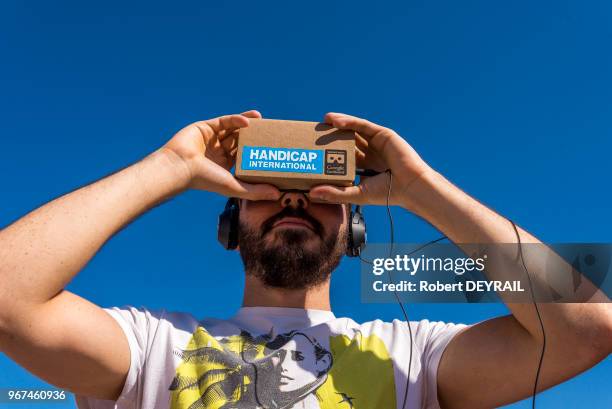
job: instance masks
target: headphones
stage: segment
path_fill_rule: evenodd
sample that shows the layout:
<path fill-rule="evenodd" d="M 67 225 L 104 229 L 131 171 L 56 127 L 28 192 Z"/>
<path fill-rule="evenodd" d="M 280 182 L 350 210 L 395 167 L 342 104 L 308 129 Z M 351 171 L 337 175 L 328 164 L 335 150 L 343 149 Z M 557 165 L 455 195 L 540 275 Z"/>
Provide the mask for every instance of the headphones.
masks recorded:
<path fill-rule="evenodd" d="M 218 240 L 225 249 L 229 250 L 236 249 L 238 245 L 239 219 L 239 207 L 237 198 L 229 198 L 222 213 L 218 217 Z M 360 256 L 362 250 L 366 243 L 367 237 L 365 219 L 361 211 L 361 207 L 357 205 L 354 210 L 351 208 L 349 220 L 348 233 L 348 241 L 346 255 L 350 257 L 355 257 Z"/>

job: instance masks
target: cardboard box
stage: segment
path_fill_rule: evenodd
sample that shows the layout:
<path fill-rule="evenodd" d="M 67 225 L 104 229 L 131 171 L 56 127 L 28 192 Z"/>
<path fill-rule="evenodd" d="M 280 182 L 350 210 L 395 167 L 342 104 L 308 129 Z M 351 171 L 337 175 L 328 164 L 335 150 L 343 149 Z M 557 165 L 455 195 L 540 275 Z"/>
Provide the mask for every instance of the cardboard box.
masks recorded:
<path fill-rule="evenodd" d="M 355 178 L 355 135 L 353 131 L 340 130 L 323 123 L 296 121 L 261 119 L 251 119 L 248 127 L 239 130 L 235 175 L 238 179 L 251 183 L 270 183 L 282 190 L 296 189 L 306 191 L 317 184 L 330 184 L 342 186 L 351 186 Z"/>

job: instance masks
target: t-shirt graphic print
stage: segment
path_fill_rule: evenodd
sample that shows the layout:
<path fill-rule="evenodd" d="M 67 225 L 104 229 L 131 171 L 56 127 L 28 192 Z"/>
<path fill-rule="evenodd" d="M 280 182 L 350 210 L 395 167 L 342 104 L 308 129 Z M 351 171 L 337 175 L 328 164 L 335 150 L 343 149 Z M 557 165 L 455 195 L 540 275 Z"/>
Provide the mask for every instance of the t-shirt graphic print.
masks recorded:
<path fill-rule="evenodd" d="M 288 408 L 362 409 L 371 408 L 401 408 L 406 385 L 410 347 L 406 321 L 383 322 L 379 320 L 358 324 L 348 318 L 336 318 L 331 311 L 268 307 L 242 307 L 234 317 L 226 320 L 212 319 L 197 320 L 189 314 L 160 311 L 156 312 L 129 307 L 105 309 L 118 322 L 126 334 L 130 346 L 131 365 L 123 391 L 116 402 L 77 396 L 78 407 L 82 409 L 115 408 L 191 409 Z M 410 391 L 406 408 L 438 408 L 436 384 L 437 365 L 446 345 L 466 325 L 437 323 L 425 320 L 410 323 L 414 336 Z"/>
<path fill-rule="evenodd" d="M 187 349 L 178 352 L 182 360 L 171 386 L 171 409 L 222 408 L 292 408 L 301 403 L 298 407 L 319 408 L 353 408 L 359 401 L 363 407 L 395 407 L 394 378 L 392 362 L 383 342 L 374 335 L 364 339 L 359 332 L 352 339 L 343 335 L 331 336 L 327 349 L 315 338 L 302 331 L 292 331 L 280 334 L 269 333 L 255 337 L 243 329 L 239 335 L 217 340 L 201 327 L 195 331 Z M 376 383 L 372 382 L 366 374 L 376 375 Z"/>

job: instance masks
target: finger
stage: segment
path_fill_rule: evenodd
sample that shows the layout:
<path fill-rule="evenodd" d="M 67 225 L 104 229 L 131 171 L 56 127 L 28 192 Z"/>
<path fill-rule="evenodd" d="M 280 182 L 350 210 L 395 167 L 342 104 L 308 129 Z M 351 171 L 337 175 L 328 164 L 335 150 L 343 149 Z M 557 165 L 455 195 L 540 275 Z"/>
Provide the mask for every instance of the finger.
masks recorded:
<path fill-rule="evenodd" d="M 234 136 L 237 134 L 236 130 L 234 129 L 226 131 L 220 131 L 220 132 L 216 134 L 218 139 L 221 141 L 229 137 Z"/>
<path fill-rule="evenodd" d="M 381 133 L 389 131 L 388 129 L 367 120 L 346 114 L 331 112 L 325 115 L 324 121 L 339 129 L 350 129 L 356 131 L 363 136 L 367 140 L 372 138 Z"/>
<path fill-rule="evenodd" d="M 230 152 L 236 147 L 238 143 L 237 142 L 236 133 L 232 133 L 229 137 L 226 136 L 222 139 L 220 136 L 219 138 L 221 145 L 226 152 Z"/>
<path fill-rule="evenodd" d="M 252 200 L 279 200 L 282 194 L 275 186 L 267 184 L 251 184 L 238 180 L 228 169 L 209 159 L 196 162 L 195 175 L 202 175 L 196 179 L 192 187 L 221 194 L 227 197 L 235 197 L 244 198 Z"/>
<path fill-rule="evenodd" d="M 355 139 L 356 145 L 362 149 L 362 150 L 366 150 L 369 148 L 369 144 L 365 138 L 358 133 L 355 134 Z"/>
<path fill-rule="evenodd" d="M 237 114 L 233 115 L 227 115 L 219 117 L 204 121 L 214 132 L 218 134 L 223 131 L 228 132 L 232 132 L 237 129 L 248 126 L 250 120 L 245 116 Z"/>
<path fill-rule="evenodd" d="M 377 175 L 361 179 L 359 184 L 355 186 L 344 187 L 329 185 L 321 185 L 311 188 L 310 195 L 315 199 L 321 199 L 326 201 L 342 203 L 365 204 L 375 204 L 380 202 L 382 195 L 386 189 L 383 189 L 384 186 L 388 186 L 388 180 L 386 172 Z"/>
<path fill-rule="evenodd" d="M 375 167 L 381 170 L 393 167 L 393 164 L 398 164 L 398 160 L 397 152 L 401 151 L 414 152 L 405 140 L 392 130 L 373 123 L 364 119 L 344 114 L 334 113 L 328 113 L 325 118 L 333 126 L 339 129 L 349 129 L 357 132 L 356 141 L 360 146 L 364 145 L 361 149 L 366 153 L 369 162 L 373 163 Z M 367 142 L 367 148 L 364 147 Z"/>
<path fill-rule="evenodd" d="M 241 181 L 235 178 L 231 178 L 234 180 L 230 184 L 227 196 L 232 197 L 242 198 L 250 200 L 279 200 L 281 196 L 281 192 L 274 186 L 269 184 L 252 184 Z"/>
<path fill-rule="evenodd" d="M 317 185 L 319 186 L 312 187 L 309 192 L 309 196 L 315 201 L 319 201 L 335 203 L 345 203 L 362 204 L 364 199 L 362 190 L 359 185 L 355 186 L 344 187 L 329 185 Z"/>
<path fill-rule="evenodd" d="M 261 119 L 262 117 L 261 113 L 259 111 L 255 110 L 251 110 L 243 112 L 239 115 L 242 115 L 249 118 Z"/>
<path fill-rule="evenodd" d="M 251 184 L 239 180 L 227 170 L 218 165 L 209 166 L 211 165 L 202 164 L 201 172 L 205 173 L 212 185 L 205 189 L 214 191 L 228 197 L 232 197 L 243 198 L 251 200 L 277 200 L 281 198 L 281 193 L 275 186 L 267 184 Z"/>
<path fill-rule="evenodd" d="M 229 136 L 236 136 L 235 132 L 236 132 L 237 128 L 233 128 L 229 128 L 224 130 L 219 131 L 218 134 L 218 138 L 220 141 L 228 137 Z M 243 112 L 239 115 L 252 119 L 261 119 L 262 117 L 261 113 L 259 111 L 255 110 L 250 110 L 248 111 Z"/>
<path fill-rule="evenodd" d="M 227 149 L 223 147 L 225 155 L 227 159 L 232 165 L 230 168 L 236 165 L 236 163 L 237 155 L 236 155 L 238 148 L 237 143 L 231 147 Z"/>
<path fill-rule="evenodd" d="M 369 147 L 360 146 L 358 143 L 355 147 L 355 151 L 361 153 L 366 154 L 370 152 L 372 152 L 367 148 Z"/>
<path fill-rule="evenodd" d="M 240 128 L 245 127 L 249 125 L 249 121 L 248 117 L 238 114 L 234 114 L 236 115 L 231 115 L 220 117 L 220 121 L 221 129 L 218 131 L 225 131 L 225 133 L 230 133 Z"/>
<path fill-rule="evenodd" d="M 366 168 L 375 170 L 380 172 L 386 170 L 387 166 L 378 153 L 374 151 L 367 146 L 359 146 L 362 144 L 358 143 L 355 147 L 355 154 L 357 167 L 362 168 Z"/>
<path fill-rule="evenodd" d="M 360 150 L 356 148 L 356 150 L 355 154 L 357 167 L 360 167 L 367 166 L 366 158 L 366 154 Z"/>

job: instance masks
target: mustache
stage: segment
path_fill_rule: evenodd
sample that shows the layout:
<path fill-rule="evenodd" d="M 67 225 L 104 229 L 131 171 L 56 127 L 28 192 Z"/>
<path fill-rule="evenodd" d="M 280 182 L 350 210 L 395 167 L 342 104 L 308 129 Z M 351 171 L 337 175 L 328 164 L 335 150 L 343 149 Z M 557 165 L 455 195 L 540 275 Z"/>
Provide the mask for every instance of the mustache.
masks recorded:
<path fill-rule="evenodd" d="M 312 225 L 314 230 L 316 234 L 322 237 L 323 227 L 321 223 L 309 214 L 301 207 L 295 208 L 287 206 L 280 212 L 266 220 L 262 225 L 262 237 L 270 231 L 275 223 L 281 219 L 287 217 L 292 217 L 301 218 L 307 221 Z"/>

